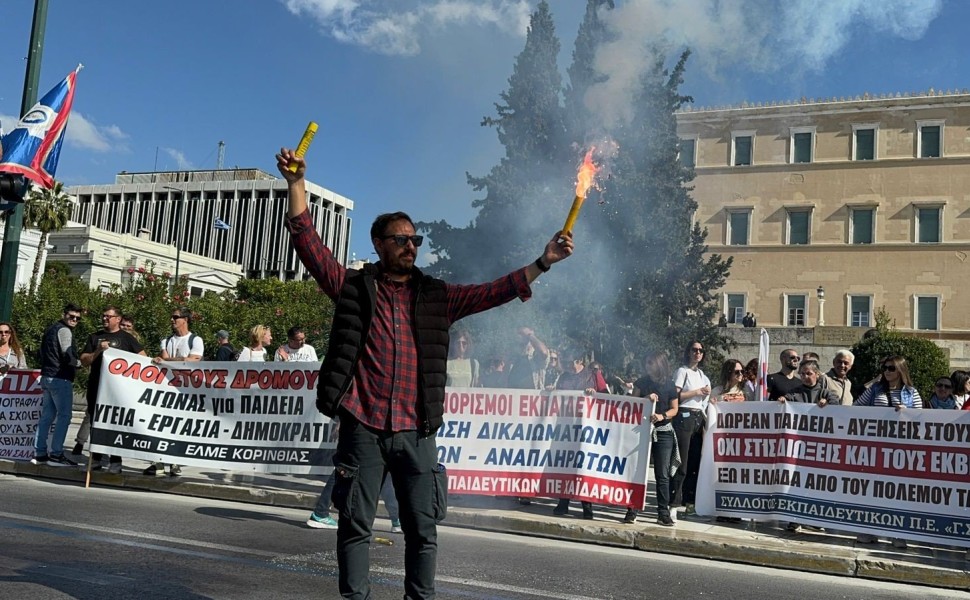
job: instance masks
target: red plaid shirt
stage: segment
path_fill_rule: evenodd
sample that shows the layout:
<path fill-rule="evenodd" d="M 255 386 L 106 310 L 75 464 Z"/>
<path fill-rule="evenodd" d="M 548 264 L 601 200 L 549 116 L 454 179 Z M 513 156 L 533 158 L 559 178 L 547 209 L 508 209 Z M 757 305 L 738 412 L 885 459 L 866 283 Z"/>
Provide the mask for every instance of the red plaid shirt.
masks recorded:
<path fill-rule="evenodd" d="M 412 282 L 401 283 L 392 281 L 384 275 L 377 278 L 376 310 L 353 381 L 340 405 L 364 424 L 375 429 L 394 431 L 416 430 L 418 426 L 418 355 L 414 337 L 413 311 L 416 294 Z M 531 290 L 523 268 L 488 283 L 471 285 L 446 284 L 448 320 L 452 323 L 462 318 L 503 304 L 517 297 L 524 301 L 531 297 Z M 347 270 L 336 261 L 315 230 L 308 210 L 301 214 L 288 220 L 287 226 L 292 235 L 292 242 L 302 262 L 326 294 L 336 302 Z"/>

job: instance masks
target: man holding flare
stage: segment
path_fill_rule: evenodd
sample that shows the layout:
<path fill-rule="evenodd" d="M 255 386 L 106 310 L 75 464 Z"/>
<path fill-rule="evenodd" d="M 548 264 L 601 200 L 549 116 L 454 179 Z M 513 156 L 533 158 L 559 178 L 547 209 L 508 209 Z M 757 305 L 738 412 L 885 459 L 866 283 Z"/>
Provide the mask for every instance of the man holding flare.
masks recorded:
<path fill-rule="evenodd" d="M 445 517 L 447 476 L 437 461 L 435 433 L 442 423 L 450 326 L 457 320 L 519 298 L 524 301 L 531 297 L 531 282 L 574 251 L 570 232 L 556 232 L 536 261 L 486 284 L 455 285 L 427 276 L 415 267 L 417 248 L 423 243 L 409 216 L 402 212 L 379 215 L 371 227 L 371 237 L 379 262 L 348 270 L 336 261 L 315 230 L 307 209 L 305 186 L 306 162 L 292 150 L 283 148 L 276 156 L 279 171 L 288 184 L 288 225 L 297 254 L 324 292 L 336 303 L 329 348 L 323 360 L 317 393 L 317 407 L 330 418 L 339 417 L 341 425 L 334 461 L 337 478 L 332 500 L 339 511 L 337 535 L 338 583 L 342 598 L 369 599 L 369 546 L 381 482 L 389 472 L 396 490 L 405 542 L 405 599 L 434 599 L 437 540 L 436 524 Z"/>

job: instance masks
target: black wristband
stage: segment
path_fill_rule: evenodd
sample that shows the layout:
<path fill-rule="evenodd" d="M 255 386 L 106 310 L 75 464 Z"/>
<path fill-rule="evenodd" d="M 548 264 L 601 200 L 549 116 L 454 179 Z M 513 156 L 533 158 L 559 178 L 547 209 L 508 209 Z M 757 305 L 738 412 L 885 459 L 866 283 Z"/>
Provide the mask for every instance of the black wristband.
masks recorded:
<path fill-rule="evenodd" d="M 550 270 L 550 266 L 546 266 L 542 264 L 541 257 L 536 259 L 535 263 L 534 263 L 540 271 L 544 273 L 549 271 Z"/>

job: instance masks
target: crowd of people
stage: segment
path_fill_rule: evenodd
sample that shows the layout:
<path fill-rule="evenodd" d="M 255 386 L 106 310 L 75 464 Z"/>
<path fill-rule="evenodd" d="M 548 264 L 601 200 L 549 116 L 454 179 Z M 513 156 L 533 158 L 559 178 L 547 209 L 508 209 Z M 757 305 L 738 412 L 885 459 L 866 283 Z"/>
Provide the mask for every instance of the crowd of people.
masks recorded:
<path fill-rule="evenodd" d="M 95 411 L 100 382 L 102 357 L 105 350 L 113 348 L 147 356 L 146 348 L 131 316 L 122 314 L 116 306 L 106 306 L 101 315 L 102 328 L 91 334 L 80 347 L 74 339 L 74 331 L 84 311 L 82 307 L 69 303 L 64 308 L 60 319 L 47 327 L 42 337 L 39 352 L 40 384 L 43 394 L 40 418 L 35 436 L 33 464 L 61 467 L 78 466 L 83 458 L 83 450 L 90 437 L 90 421 Z M 287 331 L 287 341 L 270 354 L 267 347 L 272 341 L 271 329 L 263 324 L 252 328 L 248 345 L 236 352 L 230 343 L 228 331 L 220 330 L 215 334 L 217 350 L 214 354 L 214 360 L 264 361 L 269 360 L 299 362 L 318 362 L 316 350 L 307 344 L 304 329 L 296 325 Z M 171 334 L 160 340 L 152 360 L 156 363 L 163 361 L 203 361 L 205 342 L 190 330 L 193 312 L 186 307 L 176 307 L 171 314 Z M 0 322 L 0 376 L 10 369 L 27 369 L 28 365 L 14 325 L 8 322 Z M 90 369 L 85 392 L 86 410 L 71 452 L 65 452 L 64 445 L 72 414 L 74 382 L 79 368 Z M 98 453 L 91 453 L 91 469 L 120 474 L 123 460 L 118 456 L 105 457 Z M 155 476 L 165 465 L 153 462 L 142 473 L 147 476 Z M 168 475 L 174 477 L 182 474 L 179 464 L 169 464 Z"/>

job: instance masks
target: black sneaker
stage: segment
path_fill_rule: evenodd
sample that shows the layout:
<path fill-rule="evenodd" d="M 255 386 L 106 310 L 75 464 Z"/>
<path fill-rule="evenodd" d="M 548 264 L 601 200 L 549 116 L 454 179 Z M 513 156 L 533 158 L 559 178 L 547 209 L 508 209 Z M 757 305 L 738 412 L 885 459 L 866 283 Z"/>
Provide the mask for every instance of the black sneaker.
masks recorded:
<path fill-rule="evenodd" d="M 674 527 L 674 522 L 669 515 L 661 516 L 657 519 L 657 524 L 668 527 Z"/>
<path fill-rule="evenodd" d="M 49 456 L 47 464 L 53 467 L 76 467 L 78 463 L 68 458 L 63 454 L 53 455 Z"/>
<path fill-rule="evenodd" d="M 637 512 L 631 509 L 628 509 L 624 518 L 622 522 L 626 524 L 632 524 L 636 522 Z"/>
<path fill-rule="evenodd" d="M 47 465 L 49 461 L 49 457 L 45 455 L 43 456 L 35 456 L 30 462 L 35 465 Z"/>
<path fill-rule="evenodd" d="M 150 466 L 143 470 L 143 475 L 152 477 L 156 476 L 157 472 L 157 468 L 155 464 L 150 465 Z"/>
<path fill-rule="evenodd" d="M 79 456 L 81 456 L 83 452 L 83 444 L 77 443 L 74 447 L 72 451 L 72 454 Z"/>

